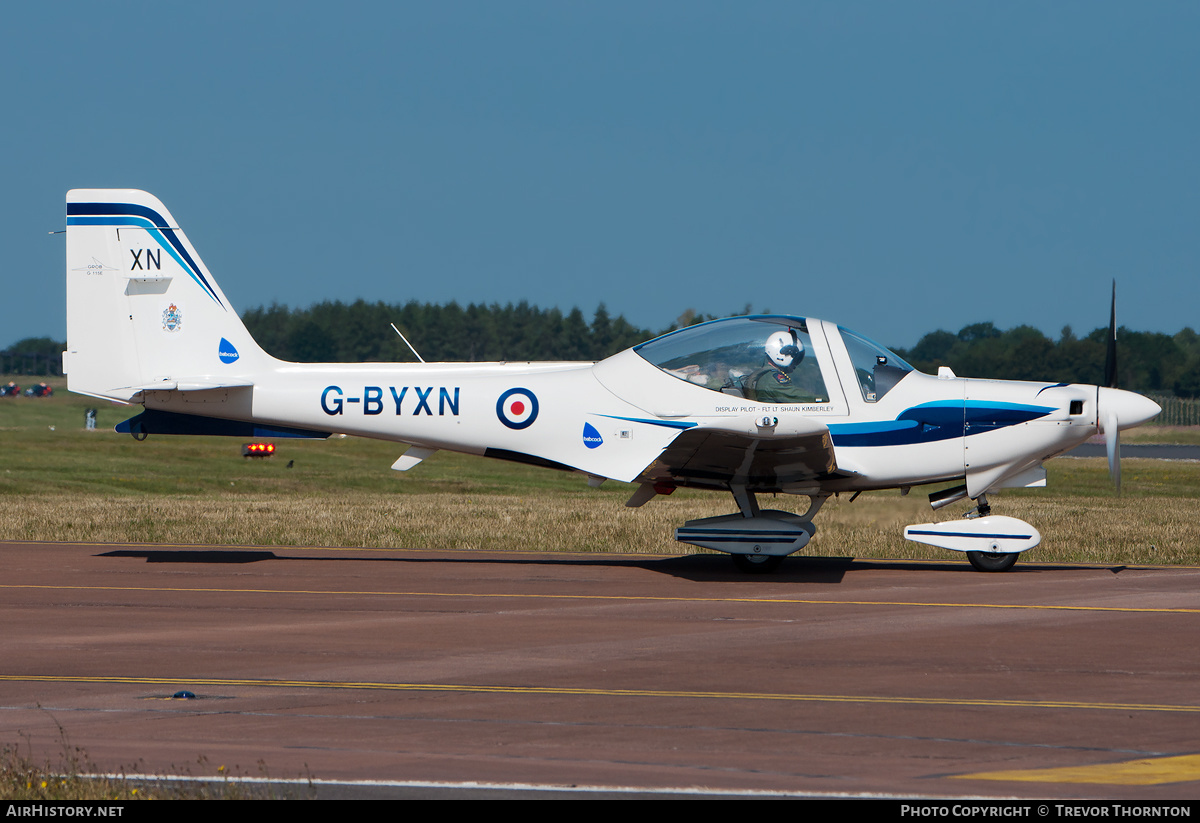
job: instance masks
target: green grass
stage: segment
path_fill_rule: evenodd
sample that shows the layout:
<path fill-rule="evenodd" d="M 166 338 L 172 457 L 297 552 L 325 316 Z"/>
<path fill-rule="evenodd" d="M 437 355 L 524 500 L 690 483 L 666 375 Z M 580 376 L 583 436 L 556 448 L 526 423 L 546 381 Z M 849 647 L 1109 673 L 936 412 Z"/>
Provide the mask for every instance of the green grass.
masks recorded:
<path fill-rule="evenodd" d="M 116 424 L 142 411 L 142 406 L 126 406 L 75 395 L 55 383 L 55 395 L 49 398 L 0 398 L 0 494 L 72 493 L 201 495 L 219 493 L 264 493 L 318 494 L 331 489 L 399 494 L 410 492 L 493 493 L 578 488 L 581 477 L 526 466 L 442 452 L 409 475 L 388 470 L 407 447 L 401 444 L 339 436 L 325 441 L 278 439 L 278 453 L 271 458 L 240 458 L 241 438 L 153 435 L 141 442 L 113 430 Z M 85 430 L 86 409 L 97 408 L 97 428 Z"/>
<path fill-rule="evenodd" d="M 54 398 L 0 398 L 0 528 L 8 539 L 283 546 L 306 545 L 456 549 L 677 553 L 694 550 L 673 540 L 673 528 L 686 520 L 734 511 L 729 495 L 682 490 L 635 510 L 623 507 L 634 487 L 612 481 L 591 490 L 582 476 L 441 451 L 407 473 L 389 471 L 404 446 L 350 437 L 319 441 L 278 440 L 275 457 L 242 459 L 239 438 L 152 436 L 141 443 L 112 431 L 113 425 L 141 410 L 71 395 L 57 384 Z M 1103 459 L 1061 459 L 1048 462 L 1049 489 L 1014 490 L 991 498 L 996 513 L 1022 517 L 1041 529 L 1045 539 L 1031 560 L 1200 564 L 1200 462 L 1124 460 L 1122 496 L 1115 496 Z M 960 517 L 965 503 L 934 512 L 927 505 L 927 487 L 904 497 L 893 491 L 864 494 L 852 505 L 846 497 L 829 501 L 817 519 L 818 531 L 806 554 L 950 558 L 953 554 L 902 540 L 903 525 Z M 794 509 L 807 504 L 804 498 L 762 498 L 763 507 Z M 98 430 L 84 430 L 84 409 L 98 408 Z"/>
<path fill-rule="evenodd" d="M 1161 426 L 1149 425 L 1122 433 L 1122 443 L 1151 444 L 1173 444 L 1200 445 L 1200 426 Z"/>

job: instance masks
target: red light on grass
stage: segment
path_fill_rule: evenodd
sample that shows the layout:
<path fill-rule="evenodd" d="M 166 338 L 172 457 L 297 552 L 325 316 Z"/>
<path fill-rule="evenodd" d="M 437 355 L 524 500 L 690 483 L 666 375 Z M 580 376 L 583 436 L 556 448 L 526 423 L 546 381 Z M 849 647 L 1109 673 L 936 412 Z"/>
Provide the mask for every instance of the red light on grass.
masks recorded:
<path fill-rule="evenodd" d="M 251 442 L 242 445 L 242 457 L 269 457 L 274 453 L 276 448 L 274 443 L 269 443 Z"/>

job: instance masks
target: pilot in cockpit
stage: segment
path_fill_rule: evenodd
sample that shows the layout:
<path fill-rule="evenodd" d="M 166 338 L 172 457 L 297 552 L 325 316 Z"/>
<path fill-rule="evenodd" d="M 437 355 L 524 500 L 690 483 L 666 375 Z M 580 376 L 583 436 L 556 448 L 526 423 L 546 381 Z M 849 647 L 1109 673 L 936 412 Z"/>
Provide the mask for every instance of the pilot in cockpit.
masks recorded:
<path fill-rule="evenodd" d="M 766 358 L 765 367 L 754 372 L 742 382 L 748 399 L 771 403 L 787 403 L 810 402 L 821 400 L 812 392 L 811 387 L 802 387 L 797 381 L 796 370 L 805 356 L 804 346 L 793 330 L 773 332 L 767 339 L 764 347 Z"/>

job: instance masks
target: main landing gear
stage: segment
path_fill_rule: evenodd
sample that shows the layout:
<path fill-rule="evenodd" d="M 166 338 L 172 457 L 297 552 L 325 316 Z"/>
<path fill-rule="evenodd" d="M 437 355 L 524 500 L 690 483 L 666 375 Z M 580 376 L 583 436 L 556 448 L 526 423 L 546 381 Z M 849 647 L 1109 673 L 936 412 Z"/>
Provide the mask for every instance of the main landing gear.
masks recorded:
<path fill-rule="evenodd" d="M 730 554 L 739 570 L 746 573 L 764 574 L 772 572 L 779 568 L 785 556 L 805 547 L 817 529 L 811 521 L 827 498 L 827 494 L 812 496 L 809 508 L 803 515 L 774 510 L 760 510 L 755 494 L 742 486 L 735 486 L 731 489 L 741 513 L 688 521 L 675 532 L 676 540 Z"/>
<path fill-rule="evenodd" d="M 778 555 L 732 554 L 732 560 L 739 571 L 749 574 L 765 574 L 775 572 L 781 565 L 784 558 Z"/>

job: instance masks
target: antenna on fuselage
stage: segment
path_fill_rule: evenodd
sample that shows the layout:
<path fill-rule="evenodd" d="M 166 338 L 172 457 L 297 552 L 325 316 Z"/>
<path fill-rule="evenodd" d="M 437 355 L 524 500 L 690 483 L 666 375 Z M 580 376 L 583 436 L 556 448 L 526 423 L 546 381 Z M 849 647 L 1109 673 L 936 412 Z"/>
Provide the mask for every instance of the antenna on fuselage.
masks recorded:
<path fill-rule="evenodd" d="M 421 363 L 425 363 L 426 362 L 408 340 L 393 323 L 390 323 L 391 327 L 405 343 Z"/>

